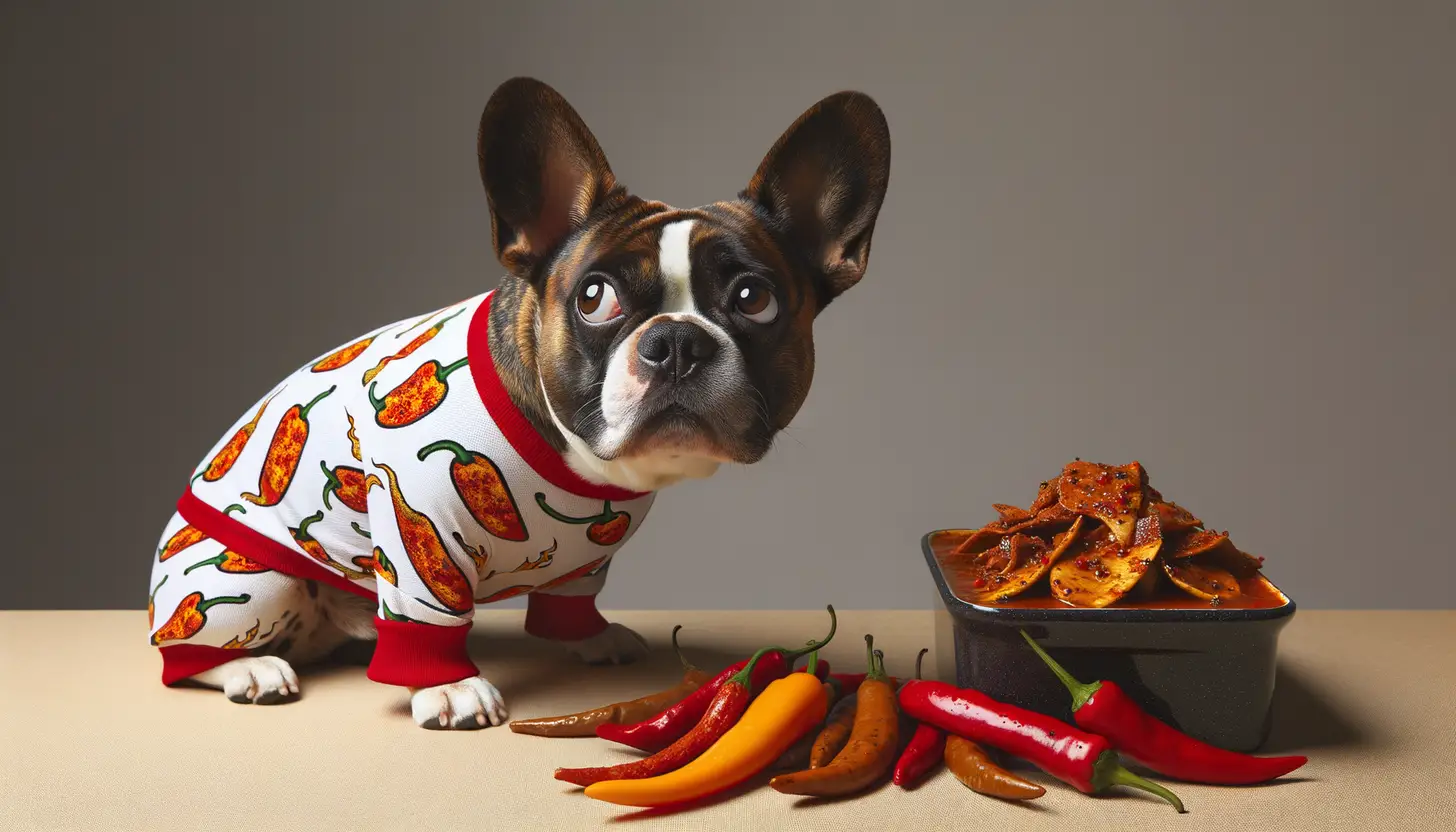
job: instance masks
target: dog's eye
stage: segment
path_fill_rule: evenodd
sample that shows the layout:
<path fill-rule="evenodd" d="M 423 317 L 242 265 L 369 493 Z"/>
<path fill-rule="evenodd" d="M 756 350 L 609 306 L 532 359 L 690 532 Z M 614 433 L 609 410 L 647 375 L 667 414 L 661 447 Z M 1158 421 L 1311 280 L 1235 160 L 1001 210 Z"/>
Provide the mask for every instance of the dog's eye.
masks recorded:
<path fill-rule="evenodd" d="M 755 323 L 764 324 L 772 323 L 776 319 L 778 312 L 778 303 L 772 291 L 762 285 L 749 283 L 736 290 L 734 300 L 735 307 L 739 313 Z"/>
<path fill-rule="evenodd" d="M 622 315 L 622 311 L 617 301 L 615 291 L 611 284 L 602 278 L 591 278 L 584 282 L 579 290 L 576 303 L 580 314 L 586 322 L 596 324 L 605 323 Z"/>

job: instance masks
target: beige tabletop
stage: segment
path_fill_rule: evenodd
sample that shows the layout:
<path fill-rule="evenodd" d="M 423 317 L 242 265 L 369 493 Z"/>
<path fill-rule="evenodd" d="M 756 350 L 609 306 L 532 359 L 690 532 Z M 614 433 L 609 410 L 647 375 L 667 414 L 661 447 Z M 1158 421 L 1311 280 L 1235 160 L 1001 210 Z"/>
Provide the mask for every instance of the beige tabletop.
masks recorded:
<path fill-rule="evenodd" d="M 304 674 L 301 700 L 272 707 L 235 705 L 213 690 L 162 688 L 157 655 L 145 645 L 144 612 L 0 612 L 0 830 L 386 830 L 665 829 L 987 829 L 1409 830 L 1451 828 L 1456 812 L 1456 612 L 1299 612 L 1283 634 L 1273 734 L 1265 751 L 1308 753 L 1311 762 L 1288 781 L 1256 788 L 1175 787 L 1191 811 L 1182 817 L 1147 795 L 1090 798 L 1035 772 L 1049 793 L 1031 804 L 1008 805 L 971 793 L 942 769 L 914 792 L 887 786 L 854 799 L 813 804 L 758 786 L 690 811 L 658 816 L 592 801 L 550 775 L 554 768 L 630 760 L 630 754 L 595 739 L 548 739 L 514 734 L 503 728 L 466 732 L 427 731 L 412 724 L 404 692 L 368 682 L 360 667 L 332 667 Z M 766 643 L 797 643 L 821 633 L 824 612 L 621 612 L 611 617 L 636 628 L 660 650 L 639 666 L 588 668 L 520 632 L 521 612 L 481 610 L 471 648 L 518 718 L 560 713 L 636 696 L 673 683 L 680 673 L 664 642 L 673 623 L 681 622 L 683 647 L 701 666 L 720 668 Z M 934 646 L 930 612 L 844 612 L 828 657 L 842 669 L 858 664 L 863 632 L 873 632 L 893 674 L 906 672 L 920 646 Z"/>

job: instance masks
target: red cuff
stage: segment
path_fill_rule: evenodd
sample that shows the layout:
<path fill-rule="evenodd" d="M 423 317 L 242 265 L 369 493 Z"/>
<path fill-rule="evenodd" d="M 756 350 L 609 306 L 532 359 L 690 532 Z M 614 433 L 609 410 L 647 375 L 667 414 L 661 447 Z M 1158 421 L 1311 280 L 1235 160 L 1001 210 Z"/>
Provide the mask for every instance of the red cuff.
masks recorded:
<path fill-rule="evenodd" d="M 466 644 L 471 625 L 440 626 L 375 618 L 378 640 L 367 674 L 368 679 L 385 684 L 421 688 L 453 683 L 479 674 L 478 668 L 469 657 Z"/>
<path fill-rule="evenodd" d="M 233 660 L 252 655 L 252 651 L 248 649 L 227 649 L 211 646 L 182 644 L 158 648 L 163 660 L 162 681 L 165 686 L 172 686 L 195 675 L 219 666 Z"/>
<path fill-rule="evenodd" d="M 525 620 L 525 629 L 528 634 L 542 638 L 561 641 L 578 641 L 598 634 L 607 628 L 608 623 L 597 610 L 595 604 L 595 595 L 571 596 L 560 596 L 541 593 L 534 593 L 528 596 L 528 608 Z"/>

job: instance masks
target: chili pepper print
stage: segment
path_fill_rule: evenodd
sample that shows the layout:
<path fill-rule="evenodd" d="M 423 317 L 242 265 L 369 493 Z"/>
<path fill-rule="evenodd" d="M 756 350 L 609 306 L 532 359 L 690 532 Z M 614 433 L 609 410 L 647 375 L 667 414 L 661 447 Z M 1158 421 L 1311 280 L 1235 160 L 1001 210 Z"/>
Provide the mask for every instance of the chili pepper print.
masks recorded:
<path fill-rule="evenodd" d="M 587 537 L 593 543 L 604 546 L 617 545 L 625 536 L 632 521 L 628 513 L 612 510 L 610 501 L 604 501 L 603 510 L 600 514 L 583 518 L 569 517 L 558 512 L 547 504 L 545 494 L 537 492 L 535 496 L 536 502 L 547 515 L 559 522 L 581 525 L 588 524 Z"/>
<path fill-rule="evenodd" d="M 1068 689 L 1072 697 L 1072 712 L 1078 726 L 1107 738 L 1122 754 L 1157 773 L 1189 782 L 1225 785 L 1250 785 L 1277 779 L 1303 766 L 1308 761 L 1306 756 L 1259 757 L 1218 748 L 1186 735 L 1147 713 L 1119 686 L 1107 680 L 1089 684 L 1078 681 L 1058 663 L 1026 632 L 1021 634 L 1052 672 Z"/>
<path fill-rule="evenodd" d="M 351 447 L 351 455 L 357 462 L 362 462 L 361 447 L 354 418 L 346 409 L 345 414 L 349 427 L 345 435 L 349 439 Z"/>
<path fill-rule="evenodd" d="M 450 477 L 456 492 L 472 517 L 493 536 L 508 541 L 519 542 L 527 540 L 529 536 L 513 496 L 499 468 L 492 460 L 480 453 L 468 450 L 451 440 L 439 440 L 420 449 L 416 457 L 422 462 L 432 454 L 442 450 L 449 452 L 453 458 L 450 464 Z"/>
<path fill-rule="evenodd" d="M 975 742 L 994 747 L 1030 762 L 1047 773 L 1088 794 L 1097 794 L 1119 785 L 1142 789 L 1167 801 L 1180 813 L 1186 811 L 1178 797 L 1165 787 L 1134 774 L 1121 765 L 1117 752 L 1109 740 L 1045 715 L 995 700 L 975 690 L 956 688 L 946 683 L 930 681 L 910 681 L 900 690 L 899 698 L 902 708 L 913 717 Z"/>
<path fill-rule="evenodd" d="M 168 579 L 169 575 L 164 575 L 157 585 L 152 589 L 148 599 L 148 604 L 147 608 L 148 616 L 148 624 L 149 630 L 154 626 L 155 606 L 155 596 L 162 586 Z"/>
<path fill-rule="evenodd" d="M 509 571 L 501 572 L 486 569 L 490 556 L 485 546 L 474 546 L 466 542 L 461 534 L 457 531 L 451 534 L 459 546 L 469 556 L 476 567 L 477 574 L 482 575 L 481 581 L 489 580 L 499 574 L 515 574 L 549 567 L 553 563 L 558 544 L 555 538 L 549 548 L 541 551 L 536 559 L 528 559 Z"/>
<path fill-rule="evenodd" d="M 214 556 L 198 562 L 186 568 L 182 573 L 186 575 L 197 569 L 207 566 L 215 566 L 219 571 L 234 574 L 258 574 L 273 571 L 269 568 L 228 549 Z"/>
<path fill-rule="evenodd" d="M 908 743 L 896 763 L 892 778 L 894 784 L 906 789 L 920 780 L 943 758 L 946 739 L 945 733 L 936 727 L 920 722 L 914 728 Z M 923 648 L 917 656 L 915 678 L 920 680 L 921 676 L 923 657 L 930 651 Z"/>
<path fill-rule="evenodd" d="M 261 640 L 266 641 L 276 629 L 279 622 L 275 621 L 268 632 L 258 635 L 262 620 L 255 620 L 255 625 L 247 630 L 243 636 L 237 636 L 222 645 L 221 649 L 246 649 L 256 641 Z"/>
<path fill-rule="evenodd" d="M 325 508 L 332 510 L 330 499 L 331 495 L 335 497 L 348 508 L 359 513 L 367 513 L 367 493 L 365 472 L 361 469 L 350 466 L 337 466 L 330 470 L 326 462 L 320 461 L 320 466 L 326 478 L 323 493 L 323 501 Z"/>
<path fill-rule="evenodd" d="M 1039 798 L 1045 794 L 1045 788 L 1015 775 L 993 762 L 982 748 L 970 740 L 954 734 L 947 736 L 943 733 L 943 758 L 948 770 L 966 787 L 977 793 L 1006 800 L 1027 800 Z"/>
<path fill-rule="evenodd" d="M 473 607 L 472 588 L 468 579 L 448 553 L 433 521 L 410 506 L 402 493 L 394 470 L 386 465 L 374 462 L 386 474 L 397 525 L 405 550 L 406 556 L 423 583 L 448 612 L 461 615 Z M 384 485 L 375 474 L 369 474 L 369 487 Z"/>
<path fill-rule="evenodd" d="M 322 373 L 338 369 L 348 365 L 358 358 L 375 341 L 375 336 L 370 336 L 343 347 L 316 362 L 311 368 L 311 373 Z"/>
<path fill-rule="evenodd" d="M 292 481 L 309 434 L 308 415 L 312 407 L 338 389 L 336 384 L 320 394 L 306 404 L 295 404 L 286 411 L 276 429 L 266 456 L 259 480 L 258 493 L 242 493 L 241 498 L 259 506 L 275 506 L 282 499 Z"/>
<path fill-rule="evenodd" d="M 231 504 L 224 509 L 223 512 L 224 516 L 230 515 L 231 513 L 236 512 L 242 514 L 246 514 L 247 512 L 246 508 L 239 504 Z"/>
<path fill-rule="evenodd" d="M 534 591 L 548 591 L 562 585 L 586 576 L 603 566 L 610 557 L 610 554 L 596 559 L 576 569 L 557 577 L 538 586 L 527 584 L 510 586 L 485 597 L 474 599 L 479 604 L 486 604 L 514 597 Z"/>
<path fill-rule="evenodd" d="M 389 608 L 387 602 L 381 602 L 381 607 L 382 617 L 386 620 L 413 623 L 425 623 L 411 617 L 395 612 Z"/>
<path fill-rule="evenodd" d="M 201 531 L 191 524 L 187 524 L 176 532 L 158 549 L 158 562 L 164 562 L 190 547 L 210 538 Z"/>
<path fill-rule="evenodd" d="M 200 592 L 192 592 L 183 598 L 169 619 L 151 636 L 151 644 L 156 647 L 166 642 L 186 640 L 196 635 L 207 623 L 206 612 L 213 606 L 220 604 L 246 604 L 252 599 L 247 593 L 234 596 L 220 596 L 208 599 Z"/>
<path fill-rule="evenodd" d="M 350 526 L 353 531 L 361 537 L 372 541 L 372 534 L 361 527 L 357 521 L 351 521 Z"/>
<path fill-rule="evenodd" d="M 666 690 L 633 700 L 608 705 L 573 714 L 512 721 L 508 726 L 515 733 L 549 737 L 591 737 L 599 725 L 627 721 L 635 721 L 680 701 L 709 680 L 709 675 L 689 662 L 683 655 L 678 645 L 677 637 L 682 625 L 676 625 L 671 636 L 673 647 L 683 668 L 683 676 L 678 684 Z"/>
<path fill-rule="evenodd" d="M 604 725 L 597 729 L 597 737 L 652 753 L 664 749 L 682 737 L 701 721 L 718 690 L 730 678 L 747 665 L 748 660 L 743 660 L 727 668 L 685 699 L 650 718 L 634 724 Z M 794 651 L 772 651 L 762 657 L 754 673 L 752 690 L 762 690 L 774 681 L 788 675 L 795 662 L 806 653 L 814 657 L 813 670 L 821 673 L 816 651 L 807 648 Z M 837 630 L 837 615 L 831 605 L 826 607 L 831 619 L 830 633 L 825 640 L 831 639 Z M 816 723 L 825 717 L 822 713 Z M 826 699 L 825 713 L 829 707 Z"/>
<path fill-rule="evenodd" d="M 484 597 L 475 599 L 475 602 L 479 604 L 487 604 L 519 596 L 530 592 L 536 588 L 531 585 L 515 585 L 503 589 Z"/>
<path fill-rule="evenodd" d="M 889 773 L 895 762 L 899 739 L 899 716 L 894 689 L 889 683 L 882 659 L 874 650 L 872 636 L 865 635 L 870 672 L 856 693 L 857 701 L 853 730 L 844 749 L 827 766 L 774 777 L 769 783 L 770 787 L 784 794 L 827 797 L 848 795 L 864 790 Z"/>
<path fill-rule="evenodd" d="M 361 580 L 372 576 L 373 572 L 362 572 L 341 564 L 331 557 L 318 540 L 314 538 L 308 530 L 311 525 L 323 520 L 325 514 L 320 510 L 300 521 L 299 527 L 287 529 L 295 542 L 313 559 L 323 565 L 339 572 L 352 581 Z"/>
<path fill-rule="evenodd" d="M 192 482 L 200 478 L 207 482 L 215 482 L 221 479 L 233 466 L 249 442 L 270 402 L 282 391 L 281 387 L 262 401 L 252 419 L 239 428 L 224 446 L 217 453 L 205 468 L 194 476 Z"/>
<path fill-rule="evenodd" d="M 380 547 L 374 547 L 372 555 L 372 566 L 374 574 L 380 579 L 393 586 L 398 586 L 397 570 Z"/>
<path fill-rule="evenodd" d="M 442 403 L 449 391 L 446 378 L 456 370 L 468 365 L 468 357 L 443 366 L 437 361 L 432 359 L 422 364 L 402 383 L 384 395 L 383 399 L 377 398 L 375 392 L 377 382 L 371 383 L 368 392 L 369 400 L 375 412 L 375 423 L 384 428 L 401 428 L 414 423 L 430 413 Z"/>
<path fill-rule="evenodd" d="M 449 321 L 462 313 L 463 308 L 439 321 L 431 327 L 420 334 L 397 352 L 380 360 L 378 364 L 363 374 L 361 384 L 370 384 L 389 363 L 406 358 L 435 337 Z"/>
<path fill-rule="evenodd" d="M 817 668 L 817 654 L 811 654 L 808 672 L 792 672 L 771 682 L 751 703 L 740 719 L 700 756 L 675 771 L 643 779 L 599 781 L 586 787 L 585 796 L 620 805 L 650 807 L 679 804 L 697 800 L 736 786 L 766 768 L 824 719 L 827 711 L 827 701 L 823 683 L 814 672 Z"/>

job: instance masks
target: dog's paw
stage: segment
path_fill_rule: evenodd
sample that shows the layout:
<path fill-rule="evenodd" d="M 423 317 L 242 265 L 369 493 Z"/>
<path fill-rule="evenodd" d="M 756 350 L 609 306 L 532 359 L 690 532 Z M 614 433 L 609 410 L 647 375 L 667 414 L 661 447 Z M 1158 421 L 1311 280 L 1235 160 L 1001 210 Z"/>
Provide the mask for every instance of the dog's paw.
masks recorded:
<path fill-rule="evenodd" d="M 450 684 L 421 689 L 411 695 L 411 708 L 413 717 L 418 726 L 430 729 L 453 729 L 472 730 L 501 724 L 509 717 L 501 694 L 490 682 L 480 676 L 476 676 Z"/>
<path fill-rule="evenodd" d="M 221 689 L 229 700 L 241 704 L 271 705 L 291 700 L 300 693 L 300 682 L 289 662 L 274 656 L 256 656 L 239 658 L 193 676 L 193 681 Z"/>
<path fill-rule="evenodd" d="M 647 655 L 649 651 L 646 641 L 637 633 L 624 625 L 611 623 L 606 629 L 596 635 L 583 640 L 563 642 L 565 648 L 587 664 L 627 664 Z"/>

